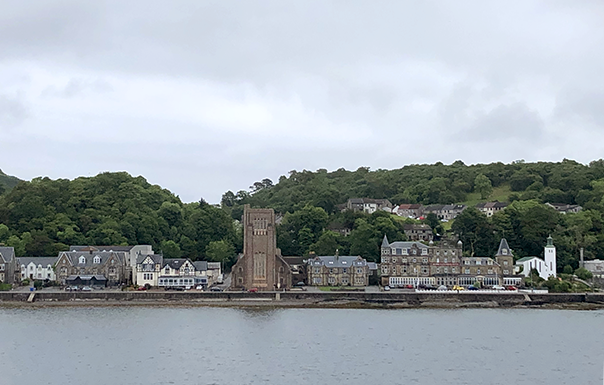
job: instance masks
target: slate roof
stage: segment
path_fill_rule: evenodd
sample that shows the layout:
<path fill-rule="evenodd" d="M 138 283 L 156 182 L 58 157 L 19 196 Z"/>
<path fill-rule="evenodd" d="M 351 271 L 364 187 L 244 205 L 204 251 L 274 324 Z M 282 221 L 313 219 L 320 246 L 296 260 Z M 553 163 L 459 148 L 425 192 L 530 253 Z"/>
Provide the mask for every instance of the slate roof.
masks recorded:
<path fill-rule="evenodd" d="M 193 264 L 196 270 L 199 271 L 207 271 L 208 269 L 208 262 L 206 261 L 194 261 Z"/>
<path fill-rule="evenodd" d="M 8 262 L 14 259 L 15 257 L 14 248 L 12 247 L 6 247 L 2 246 L 1 248 L 0 246 L 0 260 L 4 259 L 4 262 Z"/>
<path fill-rule="evenodd" d="M 506 239 L 504 238 L 502 238 L 497 252 L 495 256 L 512 256 L 512 251 L 509 246 Z M 505 249 L 508 252 L 504 252 Z"/>
<path fill-rule="evenodd" d="M 308 264 L 315 264 L 318 262 L 323 265 L 329 267 L 343 267 L 363 266 L 367 266 L 367 261 L 359 256 L 318 256 L 308 260 Z"/>
<path fill-rule="evenodd" d="M 388 247 L 389 245 L 389 244 L 386 234 L 385 234 L 382 242 L 381 247 Z"/>
<path fill-rule="evenodd" d="M 119 264 L 125 264 L 126 254 L 125 252 L 101 252 L 79 251 L 73 252 L 69 251 L 67 252 L 61 252 L 59 255 L 59 259 L 64 253 L 73 266 L 89 266 L 96 265 L 92 262 L 94 261 L 94 257 L 98 256 L 102 259 L 100 265 L 104 264 L 109 260 L 111 256 L 115 256 Z M 85 263 L 82 264 L 79 262 L 81 257 L 85 257 Z"/>
<path fill-rule="evenodd" d="M 43 268 L 47 267 L 48 265 L 52 266 L 57 260 L 59 258 L 55 257 L 20 257 L 19 259 L 18 257 L 19 265 L 24 265 L 26 266 L 33 262 L 36 266 L 42 265 Z"/>
<path fill-rule="evenodd" d="M 138 255 L 136 261 L 137 264 L 142 264 L 143 261 L 148 257 L 150 257 L 152 259 L 154 263 L 158 264 L 162 264 L 163 262 L 163 255 L 157 254 L 152 254 L 146 255 L 142 254 L 144 255 Z"/>
<path fill-rule="evenodd" d="M 432 229 L 429 225 L 425 224 L 404 224 L 403 227 L 404 230 L 426 230 L 431 231 Z"/>
<path fill-rule="evenodd" d="M 94 278 L 97 280 L 102 281 L 104 280 L 105 281 L 107 280 L 104 275 L 71 275 L 67 277 L 67 281 L 72 281 L 78 278 L 78 277 L 82 280 L 91 280 Z"/>
<path fill-rule="evenodd" d="M 134 246 L 70 246 L 68 250 L 73 251 L 79 252 L 84 251 L 97 251 L 104 252 L 102 251 L 108 252 L 112 251 L 117 252 L 130 252 Z"/>
<path fill-rule="evenodd" d="M 181 266 L 187 261 L 188 261 L 192 264 L 194 263 L 188 258 L 176 258 L 172 259 L 166 258 L 162 267 L 162 268 L 166 266 L 167 265 L 171 267 L 173 269 L 180 269 Z"/>
<path fill-rule="evenodd" d="M 394 242 L 388 245 L 388 247 L 393 248 L 409 249 L 410 248 L 414 245 L 420 249 L 428 249 L 428 246 L 420 242 L 412 241 L 400 241 L 398 242 Z"/>

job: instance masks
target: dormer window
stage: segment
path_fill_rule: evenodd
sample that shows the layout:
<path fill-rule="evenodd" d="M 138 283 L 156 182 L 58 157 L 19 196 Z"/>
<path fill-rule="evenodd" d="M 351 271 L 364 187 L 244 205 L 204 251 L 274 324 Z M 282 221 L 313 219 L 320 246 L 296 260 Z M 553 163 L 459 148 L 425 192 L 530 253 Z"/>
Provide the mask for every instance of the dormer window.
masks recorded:
<path fill-rule="evenodd" d="M 84 256 L 80 256 L 79 259 L 79 264 L 85 264 L 86 262 L 86 260 Z"/>
<path fill-rule="evenodd" d="M 95 256 L 93 260 L 93 263 L 96 264 L 100 264 L 101 262 L 101 258 L 99 256 Z"/>

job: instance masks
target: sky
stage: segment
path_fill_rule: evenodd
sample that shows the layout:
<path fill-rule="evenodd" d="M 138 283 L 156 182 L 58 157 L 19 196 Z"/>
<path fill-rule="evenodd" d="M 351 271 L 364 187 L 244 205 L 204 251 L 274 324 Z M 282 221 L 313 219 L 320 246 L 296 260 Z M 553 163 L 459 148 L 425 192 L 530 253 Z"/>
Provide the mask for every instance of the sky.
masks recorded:
<path fill-rule="evenodd" d="M 585 163 L 604 157 L 604 2 L 600 0 L 438 1 L 286 1 L 282 0 L 246 1 L 38 1 L 2 0 L 0 8 L 0 170 L 26 180 L 41 176 L 70 179 L 110 171 L 126 171 L 170 190 L 186 202 L 203 199 L 217 204 L 225 191 L 247 190 L 254 182 L 268 177 L 274 181 L 291 171 L 368 167 L 375 169 L 396 169 L 408 164 L 444 162 L 478 163 L 573 159 Z"/>

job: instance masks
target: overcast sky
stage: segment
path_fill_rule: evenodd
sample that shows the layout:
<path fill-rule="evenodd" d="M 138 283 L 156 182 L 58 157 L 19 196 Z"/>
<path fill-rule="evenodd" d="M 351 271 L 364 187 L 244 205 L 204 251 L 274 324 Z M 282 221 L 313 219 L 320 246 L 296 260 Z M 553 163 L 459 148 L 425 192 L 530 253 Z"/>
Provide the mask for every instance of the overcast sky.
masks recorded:
<path fill-rule="evenodd" d="M 254 182 L 267 177 L 275 181 L 292 169 L 397 168 L 413 163 L 453 162 L 458 159 L 471 163 L 575 159 L 584 163 L 604 157 L 604 1 L 484 1 L 222 1 L 40 1 L 4 0 L 0 2 L 0 169 L 26 180 L 40 176 L 65 179 L 123 170 L 169 189 L 186 201 L 204 199 L 216 204 L 225 191 L 246 189 Z"/>

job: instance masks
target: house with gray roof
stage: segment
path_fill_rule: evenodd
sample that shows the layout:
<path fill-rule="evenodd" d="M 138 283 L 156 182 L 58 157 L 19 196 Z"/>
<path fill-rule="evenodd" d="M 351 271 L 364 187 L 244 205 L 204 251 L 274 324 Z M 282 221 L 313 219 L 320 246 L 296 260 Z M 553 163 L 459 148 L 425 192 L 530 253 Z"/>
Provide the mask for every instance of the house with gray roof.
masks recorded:
<path fill-rule="evenodd" d="M 315 256 L 311 254 L 307 261 L 308 269 L 308 284 L 316 286 L 352 286 L 363 287 L 369 285 L 369 280 L 370 268 L 368 262 L 360 256 Z"/>
<path fill-rule="evenodd" d="M 203 261 L 194 262 L 188 258 L 181 258 L 169 259 L 167 258 L 163 260 L 163 267 L 161 268 L 157 286 L 168 289 L 177 287 L 182 288 L 192 288 L 200 285 L 205 288 L 209 285 L 207 274 L 207 262 Z M 206 262 L 204 263 L 197 263 L 199 262 Z"/>
<path fill-rule="evenodd" d="M 379 210 L 383 210 L 391 213 L 393 207 L 392 203 L 387 199 L 356 198 L 350 198 L 347 202 L 344 210 L 351 210 L 355 212 L 360 211 L 371 214 Z"/>
<path fill-rule="evenodd" d="M 60 252 L 57 260 L 55 270 L 57 281 L 66 284 L 70 276 L 101 276 L 105 277 L 107 284 L 111 286 L 130 283 L 131 274 L 131 267 L 126 263 L 129 257 L 127 251 L 101 251 L 95 247 L 83 247 L 85 248 L 71 249 L 76 251 L 70 251 Z"/>
<path fill-rule="evenodd" d="M 18 264 L 21 272 L 20 275 L 21 280 L 25 279 L 36 280 L 43 280 L 56 281 L 56 275 L 53 267 L 58 257 L 20 257 L 18 260 Z"/>

